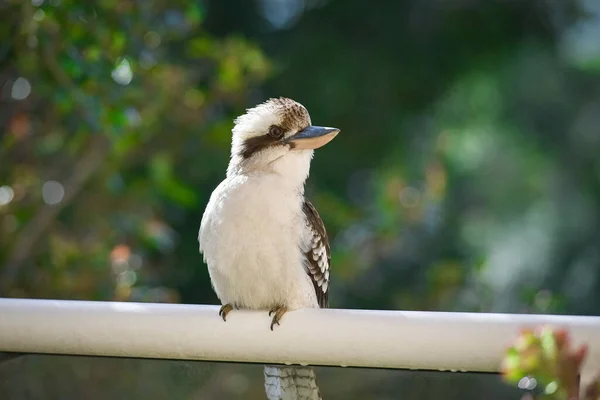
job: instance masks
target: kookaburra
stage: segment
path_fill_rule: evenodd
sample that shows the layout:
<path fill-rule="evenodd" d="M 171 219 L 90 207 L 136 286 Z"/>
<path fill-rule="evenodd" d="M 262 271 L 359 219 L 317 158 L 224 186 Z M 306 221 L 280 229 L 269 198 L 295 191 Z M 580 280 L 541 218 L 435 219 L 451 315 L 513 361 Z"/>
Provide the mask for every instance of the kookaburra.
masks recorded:
<path fill-rule="evenodd" d="M 331 141 L 339 132 L 337 128 L 314 126 L 305 107 L 287 97 L 269 100 L 251 109 L 236 119 L 232 134 L 231 157 L 225 178 L 212 194 L 202 219 L 199 234 L 200 250 L 208 267 L 212 285 L 222 304 L 219 314 L 225 320 L 232 309 L 266 310 L 272 318 L 268 330 L 280 324 L 285 312 L 302 308 L 328 307 L 330 249 L 325 227 L 315 208 L 304 195 L 304 186 L 309 173 L 313 151 Z M 320 399 L 314 373 L 307 367 L 265 367 L 265 384 L 269 399 Z"/>

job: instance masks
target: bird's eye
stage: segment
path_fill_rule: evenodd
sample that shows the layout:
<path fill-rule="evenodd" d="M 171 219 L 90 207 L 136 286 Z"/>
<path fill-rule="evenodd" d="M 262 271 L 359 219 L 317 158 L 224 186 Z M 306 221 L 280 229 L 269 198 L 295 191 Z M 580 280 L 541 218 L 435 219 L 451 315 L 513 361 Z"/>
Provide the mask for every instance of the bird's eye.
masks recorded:
<path fill-rule="evenodd" d="M 284 129 L 281 127 L 277 125 L 274 125 L 270 126 L 268 133 L 271 137 L 278 139 L 282 138 L 284 134 Z"/>

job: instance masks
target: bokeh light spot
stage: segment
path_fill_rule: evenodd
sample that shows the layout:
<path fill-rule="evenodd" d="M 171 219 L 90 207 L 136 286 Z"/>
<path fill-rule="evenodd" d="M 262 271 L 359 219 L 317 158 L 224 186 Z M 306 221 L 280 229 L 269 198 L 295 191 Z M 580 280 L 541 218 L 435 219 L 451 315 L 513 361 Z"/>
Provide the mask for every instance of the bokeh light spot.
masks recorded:
<path fill-rule="evenodd" d="M 130 64 L 127 58 L 121 58 L 117 63 L 111 74 L 112 77 L 115 82 L 121 85 L 128 85 L 132 81 L 133 77 L 133 72 Z"/>
<path fill-rule="evenodd" d="M 141 268 L 142 264 L 143 264 L 143 260 L 141 256 L 137 254 L 133 253 L 132 253 L 129 258 L 129 265 L 132 269 L 136 270 L 140 268 Z"/>
<path fill-rule="evenodd" d="M 204 104 L 205 98 L 202 92 L 198 90 L 194 89 L 189 89 L 185 92 L 183 101 L 186 106 L 191 109 L 198 109 Z"/>
<path fill-rule="evenodd" d="M 518 383 L 518 387 L 523 390 L 532 390 L 536 388 L 537 386 L 537 382 L 535 378 L 525 377 L 523 377 Z"/>
<path fill-rule="evenodd" d="M 14 190 L 9 186 L 5 185 L 0 187 L 0 206 L 2 206 L 6 205 L 12 201 L 14 197 Z"/>
<path fill-rule="evenodd" d="M 43 20 L 45 16 L 45 12 L 42 10 L 40 9 L 36 11 L 35 12 L 33 15 L 33 19 L 37 22 L 39 22 Z"/>
<path fill-rule="evenodd" d="M 148 48 L 154 49 L 158 47 L 161 43 L 161 37 L 157 32 L 153 31 L 148 31 L 144 36 L 144 40 Z"/>
<path fill-rule="evenodd" d="M 547 385 L 545 389 L 546 394 L 551 394 L 555 393 L 558 389 L 559 386 L 557 382 L 555 381 L 553 381 Z"/>
<path fill-rule="evenodd" d="M 306 6 L 306 5 L 304 0 L 291 0 L 287 1 L 275 0 L 262 0 L 262 14 L 271 24 L 271 25 L 277 29 L 281 29 L 289 26 L 296 22 L 302 14 Z"/>
<path fill-rule="evenodd" d="M 42 195 L 44 202 L 50 205 L 54 205 L 60 203 L 63 199 L 65 193 L 64 188 L 62 184 L 56 181 L 48 181 L 43 184 L 42 190 Z"/>
<path fill-rule="evenodd" d="M 421 193 L 418 189 L 409 186 L 404 188 L 400 191 L 399 198 L 401 204 L 405 207 L 409 208 L 417 206 L 421 200 Z"/>
<path fill-rule="evenodd" d="M 118 285 L 121 286 L 130 287 L 134 285 L 137 280 L 137 275 L 135 271 L 130 270 L 126 270 L 119 274 L 117 281 Z"/>
<path fill-rule="evenodd" d="M 138 127 L 142 122 L 142 118 L 139 112 L 136 108 L 131 107 L 125 110 L 125 114 L 127 121 L 128 125 L 132 127 Z"/>
<path fill-rule="evenodd" d="M 11 97 L 16 100 L 23 100 L 29 96 L 31 92 L 31 85 L 27 79 L 20 77 L 15 80 L 12 86 L 11 91 Z"/>

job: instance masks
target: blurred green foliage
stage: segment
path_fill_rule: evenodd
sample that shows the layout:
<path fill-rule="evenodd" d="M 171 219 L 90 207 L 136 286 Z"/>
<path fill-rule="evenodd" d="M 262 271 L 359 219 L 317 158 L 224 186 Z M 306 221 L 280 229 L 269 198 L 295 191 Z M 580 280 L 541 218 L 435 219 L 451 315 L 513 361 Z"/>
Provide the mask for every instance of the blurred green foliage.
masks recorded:
<path fill-rule="evenodd" d="M 225 174 L 233 118 L 246 108 L 273 96 L 289 96 L 306 105 L 314 122 L 342 128 L 340 138 L 316 154 L 307 192 L 322 214 L 332 238 L 333 283 L 331 301 L 335 307 L 598 314 L 600 310 L 600 138 L 600 71 L 595 67 L 600 53 L 593 39 L 600 20 L 600 11 L 593 3 L 576 1 L 472 2 L 402 1 L 370 7 L 357 0 L 174 1 L 170 2 L 37 0 L 0 2 L 0 101 L 0 285 L 3 296 L 217 303 L 197 246 L 197 231 L 208 196 Z"/>
<path fill-rule="evenodd" d="M 9 296 L 97 299 L 181 301 L 176 285 L 182 273 L 201 266 L 199 257 L 191 255 L 185 267 L 175 261 L 189 257 L 176 256 L 182 232 L 176 232 L 171 225 L 186 218 L 187 212 L 199 212 L 210 191 L 198 183 L 223 172 L 213 161 L 226 161 L 231 107 L 239 110 L 246 102 L 247 93 L 269 72 L 269 63 L 260 48 L 241 37 L 214 38 L 203 27 L 207 5 L 185 1 L 163 2 L 103 1 L 81 3 L 76 1 L 3 3 L 4 46 L 1 175 L 7 198 L 0 210 L 2 214 L 2 291 Z"/>

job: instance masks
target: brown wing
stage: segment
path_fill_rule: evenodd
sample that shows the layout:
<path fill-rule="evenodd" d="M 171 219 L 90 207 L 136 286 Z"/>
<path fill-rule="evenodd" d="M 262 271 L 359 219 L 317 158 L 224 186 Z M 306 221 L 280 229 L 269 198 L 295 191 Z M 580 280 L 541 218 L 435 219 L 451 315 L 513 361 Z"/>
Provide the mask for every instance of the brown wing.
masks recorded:
<path fill-rule="evenodd" d="M 311 236 L 310 248 L 305 252 L 307 272 L 313 283 L 320 308 L 328 308 L 328 302 L 329 279 L 330 257 L 330 248 L 329 241 L 324 224 L 317 211 L 308 199 L 304 199 L 303 210 L 306 218 L 306 222 Z"/>

